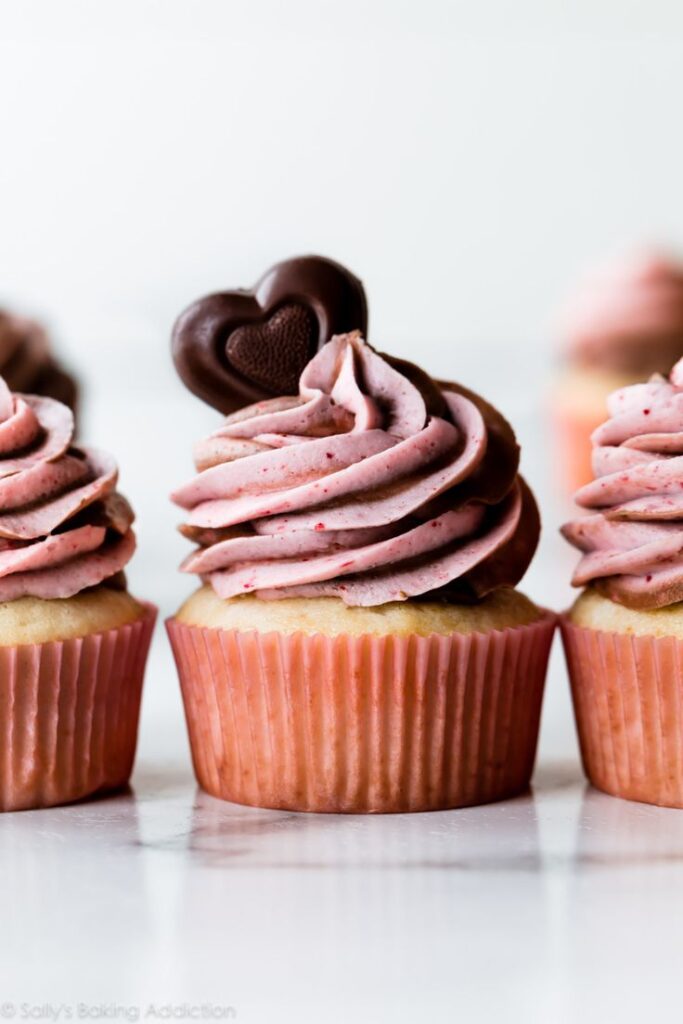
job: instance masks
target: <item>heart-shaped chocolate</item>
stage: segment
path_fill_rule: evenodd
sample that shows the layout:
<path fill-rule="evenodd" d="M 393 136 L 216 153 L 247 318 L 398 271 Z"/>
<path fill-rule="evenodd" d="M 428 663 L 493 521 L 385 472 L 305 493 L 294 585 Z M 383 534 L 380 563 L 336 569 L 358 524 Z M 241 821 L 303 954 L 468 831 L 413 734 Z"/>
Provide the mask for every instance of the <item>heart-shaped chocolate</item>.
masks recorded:
<path fill-rule="evenodd" d="M 307 256 L 276 264 L 259 281 L 253 290 L 217 293 L 198 300 L 180 316 L 174 327 L 172 342 L 173 356 L 179 375 L 190 390 L 223 413 L 228 414 L 246 405 L 269 397 L 296 393 L 300 374 L 309 360 L 333 335 L 359 329 L 365 336 L 367 329 L 367 305 L 362 283 L 341 265 L 323 257 Z"/>

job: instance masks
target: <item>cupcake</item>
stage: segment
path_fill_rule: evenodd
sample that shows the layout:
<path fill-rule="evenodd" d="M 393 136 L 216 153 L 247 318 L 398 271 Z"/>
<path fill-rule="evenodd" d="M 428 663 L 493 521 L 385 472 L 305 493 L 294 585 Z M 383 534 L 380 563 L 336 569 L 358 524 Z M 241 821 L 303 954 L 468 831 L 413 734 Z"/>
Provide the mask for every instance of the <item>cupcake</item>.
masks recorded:
<path fill-rule="evenodd" d="M 68 407 L 49 397 L 13 394 L 0 377 L 0 810 L 13 810 L 43 807 L 69 802 L 124 785 L 130 776 L 134 758 L 143 674 L 155 616 L 154 609 L 128 595 L 123 570 L 134 552 L 133 514 L 126 500 L 116 490 L 117 468 L 110 456 L 94 449 L 73 447 L 74 416 Z"/>
<path fill-rule="evenodd" d="M 181 567 L 203 583 L 167 624 L 180 677 L 195 771 L 201 786 L 212 795 L 242 804 L 307 811 L 388 812 L 446 809 L 514 796 L 528 786 L 534 761 L 545 675 L 555 619 L 514 589 L 530 562 L 540 533 L 535 499 L 518 473 L 519 450 L 508 422 L 478 396 L 455 384 L 439 385 L 414 365 L 379 354 L 355 331 L 331 338 L 305 366 L 295 395 L 267 399 L 228 416 L 214 433 L 195 447 L 196 476 L 172 495 L 187 516 L 180 532 L 197 545 Z"/>
<path fill-rule="evenodd" d="M 52 353 L 49 339 L 43 327 L 34 321 L 0 310 L 0 372 L 10 390 L 37 395 L 51 397 L 75 410 L 77 399 L 77 386 L 75 380 L 60 365 Z"/>
<path fill-rule="evenodd" d="M 613 795 L 659 805 L 683 807 L 683 359 L 666 378 L 655 375 L 649 383 L 629 386 L 612 394 L 608 401 L 609 419 L 592 434 L 595 479 L 577 492 L 576 502 L 589 513 L 562 527 L 565 538 L 582 552 L 572 583 L 585 589 L 561 623 L 584 769 L 593 786 Z"/>
<path fill-rule="evenodd" d="M 563 319 L 564 365 L 554 396 L 553 409 L 560 455 L 560 463 L 567 489 L 571 492 L 592 479 L 590 435 L 604 421 L 607 396 L 615 390 L 647 379 L 654 373 L 666 374 L 676 361 L 683 356 L 683 267 L 667 257 L 645 252 L 594 274 L 586 283 L 582 292 L 567 310 Z"/>

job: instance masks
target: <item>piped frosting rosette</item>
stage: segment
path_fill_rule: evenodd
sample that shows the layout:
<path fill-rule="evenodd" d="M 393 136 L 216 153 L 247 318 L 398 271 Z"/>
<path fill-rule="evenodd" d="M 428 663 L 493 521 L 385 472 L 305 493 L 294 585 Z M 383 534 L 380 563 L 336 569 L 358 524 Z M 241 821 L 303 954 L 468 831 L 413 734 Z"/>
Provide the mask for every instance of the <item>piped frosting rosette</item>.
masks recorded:
<path fill-rule="evenodd" d="M 311 360 L 300 378 L 299 395 L 258 403 L 228 417 L 220 429 L 195 447 L 197 476 L 173 494 L 174 501 L 189 512 L 181 532 L 199 545 L 181 567 L 209 582 L 222 599 L 255 592 L 261 598 L 337 596 L 350 605 L 369 606 L 425 596 L 455 600 L 477 600 L 500 586 L 514 586 L 524 574 L 538 541 L 539 521 L 534 499 L 518 472 L 519 450 L 508 422 L 479 397 L 455 384 L 438 385 L 414 365 L 378 354 L 355 333 L 335 337 Z"/>
<path fill-rule="evenodd" d="M 126 500 L 116 492 L 117 468 L 111 456 L 87 447 L 73 447 L 74 419 L 69 408 L 53 399 L 12 393 L 0 377 L 0 602 L 23 597 L 66 598 L 106 580 L 120 584 L 119 575 L 135 550 L 135 538 L 131 528 L 133 514 Z"/>
<path fill-rule="evenodd" d="M 593 512 L 562 527 L 564 537 L 584 553 L 571 580 L 576 587 L 592 583 L 611 599 L 634 608 L 660 608 L 683 600 L 683 359 L 676 364 L 668 380 L 657 375 L 647 383 L 616 390 L 608 399 L 609 419 L 592 434 L 594 480 L 576 493 L 577 504 Z"/>

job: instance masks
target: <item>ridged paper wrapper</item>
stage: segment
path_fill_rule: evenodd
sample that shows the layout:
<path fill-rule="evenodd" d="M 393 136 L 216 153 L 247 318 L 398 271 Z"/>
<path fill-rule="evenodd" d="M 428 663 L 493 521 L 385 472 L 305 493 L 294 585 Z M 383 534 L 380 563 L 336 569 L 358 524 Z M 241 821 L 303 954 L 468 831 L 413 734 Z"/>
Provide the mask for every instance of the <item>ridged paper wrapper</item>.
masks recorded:
<path fill-rule="evenodd" d="M 579 741 L 585 773 L 595 787 L 614 796 L 664 806 L 683 807 L 683 641 L 670 637 L 636 636 L 575 626 L 565 615 L 560 622 L 570 680 Z"/>
<path fill-rule="evenodd" d="M 422 636 L 335 636 L 249 632 L 204 628 L 169 619 L 167 626 L 179 673 L 195 770 L 200 785 L 210 794 L 234 802 L 262 807 L 325 812 L 391 812 L 445 809 L 493 801 L 517 794 L 528 786 L 534 763 L 545 677 L 555 618 L 546 615 L 529 625 L 484 633 Z"/>
<path fill-rule="evenodd" d="M 42 808 L 67 803 L 124 786 L 130 778 L 135 755 L 144 671 L 157 611 L 149 604 L 144 615 L 134 622 L 108 631 L 61 641 L 0 647 L 0 811 Z"/>

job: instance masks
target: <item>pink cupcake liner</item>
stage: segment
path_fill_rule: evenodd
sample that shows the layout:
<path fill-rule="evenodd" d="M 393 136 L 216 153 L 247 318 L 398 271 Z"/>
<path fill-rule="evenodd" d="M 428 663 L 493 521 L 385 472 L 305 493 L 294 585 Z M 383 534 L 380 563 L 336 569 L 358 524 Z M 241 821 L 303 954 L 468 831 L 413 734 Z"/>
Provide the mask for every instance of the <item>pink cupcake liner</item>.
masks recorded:
<path fill-rule="evenodd" d="M 144 671 L 157 611 L 149 604 L 145 615 L 134 623 L 97 634 L 56 642 L 0 647 L 0 810 L 6 811 L 54 806 L 123 786 L 129 781 L 134 761 Z"/>
<path fill-rule="evenodd" d="M 672 637 L 660 638 L 606 632 L 575 626 L 565 615 L 561 620 L 561 630 L 569 674 L 582 759 L 586 775 L 595 787 L 612 795 L 662 806 L 683 807 L 683 642 Z"/>
<path fill-rule="evenodd" d="M 170 618 L 167 627 L 180 678 L 195 771 L 200 785 L 211 795 L 238 803 L 264 807 L 323 812 L 389 812 L 445 809 L 493 801 L 514 795 L 528 787 L 534 763 L 545 677 L 555 618 L 549 614 L 531 625 L 479 634 L 442 636 L 337 636 L 244 632 L 188 626 Z"/>

